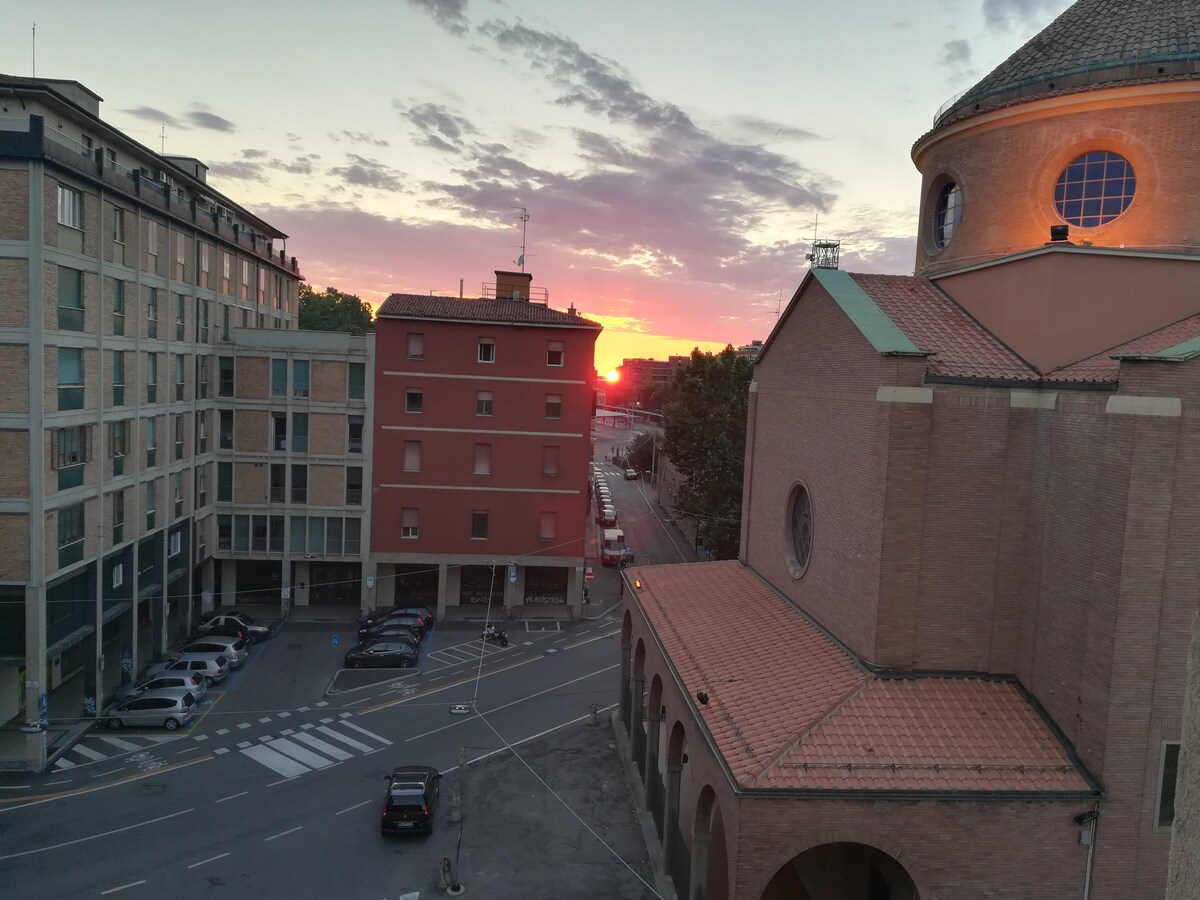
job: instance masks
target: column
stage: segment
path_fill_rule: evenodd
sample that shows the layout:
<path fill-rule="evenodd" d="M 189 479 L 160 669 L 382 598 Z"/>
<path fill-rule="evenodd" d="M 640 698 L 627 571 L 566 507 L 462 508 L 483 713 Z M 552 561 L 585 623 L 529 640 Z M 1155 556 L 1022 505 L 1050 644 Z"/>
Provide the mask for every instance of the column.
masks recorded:
<path fill-rule="evenodd" d="M 94 630 L 82 642 L 82 672 L 83 686 L 82 709 L 81 715 L 85 718 L 96 718 L 102 704 L 103 684 L 103 668 L 102 641 L 99 632 Z"/>

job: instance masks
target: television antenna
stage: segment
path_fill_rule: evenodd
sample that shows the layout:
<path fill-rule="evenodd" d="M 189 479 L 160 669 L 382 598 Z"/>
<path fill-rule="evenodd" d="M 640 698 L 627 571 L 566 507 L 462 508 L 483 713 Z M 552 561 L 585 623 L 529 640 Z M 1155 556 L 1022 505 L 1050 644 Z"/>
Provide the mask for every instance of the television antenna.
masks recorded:
<path fill-rule="evenodd" d="M 513 207 L 521 211 L 517 217 L 521 222 L 522 230 L 519 258 L 513 262 L 519 266 L 521 272 L 524 272 L 525 259 L 526 253 L 526 224 L 530 217 L 526 207 Z"/>

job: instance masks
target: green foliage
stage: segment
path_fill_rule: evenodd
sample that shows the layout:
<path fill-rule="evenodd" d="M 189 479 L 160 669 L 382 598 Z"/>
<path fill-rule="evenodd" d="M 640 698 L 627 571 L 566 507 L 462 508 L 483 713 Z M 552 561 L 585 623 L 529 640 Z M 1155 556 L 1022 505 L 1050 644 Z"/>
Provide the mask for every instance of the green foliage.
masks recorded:
<path fill-rule="evenodd" d="M 664 412 L 665 428 L 664 449 L 683 478 L 677 497 L 679 516 L 697 519 L 701 540 L 718 560 L 735 558 L 739 549 L 742 490 L 749 388 L 753 370 L 753 360 L 738 356 L 729 345 L 718 355 L 693 350 L 690 363 L 675 373 Z"/>
<path fill-rule="evenodd" d="M 322 292 L 317 292 L 309 285 L 301 284 L 299 301 L 299 329 L 340 332 L 361 335 L 374 331 L 373 313 L 370 305 L 355 295 L 343 293 L 332 287 L 328 287 Z"/>
<path fill-rule="evenodd" d="M 653 446 L 653 436 L 645 431 L 634 436 L 626 446 L 626 466 L 635 469 L 640 473 L 651 471 L 654 453 Z"/>

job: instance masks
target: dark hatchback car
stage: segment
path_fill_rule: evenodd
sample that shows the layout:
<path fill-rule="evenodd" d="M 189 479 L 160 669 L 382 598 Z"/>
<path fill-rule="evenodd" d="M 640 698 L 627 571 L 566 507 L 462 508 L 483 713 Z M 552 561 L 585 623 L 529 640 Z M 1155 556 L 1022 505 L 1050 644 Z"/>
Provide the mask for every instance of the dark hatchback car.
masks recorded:
<path fill-rule="evenodd" d="M 360 627 L 359 631 L 360 641 L 368 636 L 376 634 L 385 629 L 392 628 L 407 628 L 418 641 L 423 640 L 426 632 L 425 627 L 418 616 L 406 615 L 392 615 L 372 625 Z"/>
<path fill-rule="evenodd" d="M 413 647 L 407 643 L 382 641 L 366 644 L 360 644 L 346 653 L 344 662 L 345 668 L 411 668 L 416 665 L 418 656 Z"/>
<path fill-rule="evenodd" d="M 420 643 L 420 638 L 408 627 L 396 625 L 392 626 L 382 625 L 364 632 L 360 632 L 359 644 L 384 641 L 392 643 L 406 643 L 410 645 L 414 653 L 419 653 Z"/>
<path fill-rule="evenodd" d="M 431 834 L 433 830 L 435 809 L 440 790 L 441 775 L 436 769 L 425 766 L 405 766 L 396 768 L 385 779 L 388 783 L 381 814 L 381 834 L 416 832 Z"/>
<path fill-rule="evenodd" d="M 362 627 L 374 627 L 387 619 L 402 615 L 418 617 L 426 630 L 431 629 L 435 621 L 435 616 L 429 608 L 416 606 L 406 606 L 402 607 L 391 607 L 379 609 L 372 613 L 359 619 Z"/>

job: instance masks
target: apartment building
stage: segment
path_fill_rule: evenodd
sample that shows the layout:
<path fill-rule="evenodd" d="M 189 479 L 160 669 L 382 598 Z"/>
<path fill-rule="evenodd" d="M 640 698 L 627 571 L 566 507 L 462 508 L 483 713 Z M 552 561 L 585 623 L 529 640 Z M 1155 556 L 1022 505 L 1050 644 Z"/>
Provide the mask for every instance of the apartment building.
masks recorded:
<path fill-rule="evenodd" d="M 218 431 L 228 419 L 217 403 L 237 329 L 294 330 L 299 276 L 296 259 L 286 254 L 286 235 L 207 184 L 205 165 L 194 159 L 159 155 L 100 119 L 100 97 L 76 81 L 0 76 L 0 451 L 6 464 L 0 474 L 0 721 L 44 719 L 47 696 L 73 674 L 83 678 L 83 714 L 93 714 L 107 692 L 139 670 L 172 639 L 183 634 L 197 605 L 214 601 L 217 545 Z"/>
<path fill-rule="evenodd" d="M 422 602 L 446 617 L 481 615 L 491 606 L 493 616 L 580 615 L 583 588 L 594 347 L 602 326 L 575 313 L 551 308 L 546 290 L 532 287 L 530 274 L 498 271 L 479 299 L 462 299 L 393 293 L 377 312 L 371 561 L 376 575 L 372 603 L 383 607 L 402 602 Z"/>

